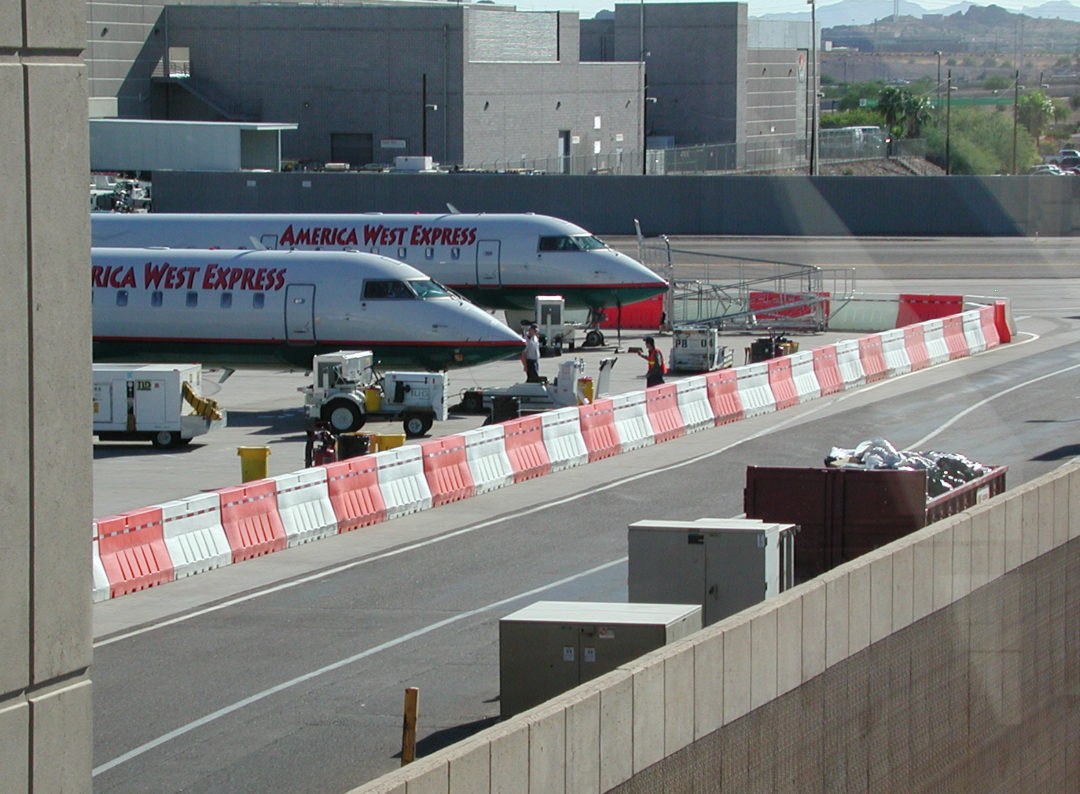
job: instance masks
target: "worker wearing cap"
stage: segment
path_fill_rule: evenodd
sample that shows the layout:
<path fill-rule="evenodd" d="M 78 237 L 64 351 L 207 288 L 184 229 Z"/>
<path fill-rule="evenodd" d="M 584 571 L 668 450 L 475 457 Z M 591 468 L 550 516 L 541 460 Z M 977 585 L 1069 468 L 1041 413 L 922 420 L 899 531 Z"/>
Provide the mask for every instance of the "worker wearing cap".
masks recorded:
<path fill-rule="evenodd" d="M 537 324 L 533 323 L 528 328 L 525 335 L 525 349 L 522 355 L 526 376 L 526 383 L 537 383 L 541 382 L 539 371 L 540 347 Z"/>

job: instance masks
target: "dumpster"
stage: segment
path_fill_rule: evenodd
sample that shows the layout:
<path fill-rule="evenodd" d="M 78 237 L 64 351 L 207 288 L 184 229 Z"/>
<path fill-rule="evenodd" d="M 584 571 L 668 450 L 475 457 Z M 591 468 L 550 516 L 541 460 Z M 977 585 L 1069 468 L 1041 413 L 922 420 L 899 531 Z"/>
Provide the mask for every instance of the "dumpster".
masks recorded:
<path fill-rule="evenodd" d="M 369 453 L 370 449 L 370 439 L 369 434 L 365 433 L 351 432 L 353 433 L 342 433 L 337 436 L 337 459 L 340 460 L 361 456 Z"/>
<path fill-rule="evenodd" d="M 374 434 L 375 449 L 372 451 L 383 451 L 403 446 L 406 438 L 406 434 L 387 433 L 385 434 Z"/>
<path fill-rule="evenodd" d="M 922 470 L 756 467 L 747 467 L 744 507 L 747 517 L 767 521 L 799 524 L 802 530 L 795 536 L 794 575 L 796 583 L 805 582 L 843 563 L 1004 491 L 1007 466 L 992 467 L 989 473 L 932 499 L 927 500 L 927 472 Z"/>

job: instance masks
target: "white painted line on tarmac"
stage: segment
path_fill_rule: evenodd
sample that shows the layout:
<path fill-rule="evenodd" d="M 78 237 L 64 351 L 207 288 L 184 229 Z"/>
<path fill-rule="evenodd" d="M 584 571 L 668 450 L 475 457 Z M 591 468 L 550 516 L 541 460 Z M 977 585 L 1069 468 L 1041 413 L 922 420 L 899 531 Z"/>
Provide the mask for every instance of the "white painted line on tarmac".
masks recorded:
<path fill-rule="evenodd" d="M 545 591 L 586 577 L 626 562 L 628 557 L 622 557 L 559 580 L 459 614 L 405 634 L 356 654 L 296 677 L 254 694 L 168 732 L 94 768 L 91 775 L 97 776 L 160 746 L 241 709 L 291 688 L 437 630 L 485 612 L 505 606 L 521 599 L 537 595 Z"/>

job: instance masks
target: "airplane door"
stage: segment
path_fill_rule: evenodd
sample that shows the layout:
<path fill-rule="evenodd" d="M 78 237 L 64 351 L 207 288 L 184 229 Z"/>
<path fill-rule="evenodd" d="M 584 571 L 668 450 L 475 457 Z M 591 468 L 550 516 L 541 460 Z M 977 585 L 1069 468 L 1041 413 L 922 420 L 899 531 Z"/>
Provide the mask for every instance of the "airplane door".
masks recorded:
<path fill-rule="evenodd" d="M 501 286 L 500 257 L 500 240 L 479 240 L 477 246 L 476 278 L 478 287 L 486 287 L 493 288 Z"/>
<path fill-rule="evenodd" d="M 286 340 L 290 344 L 309 344 L 315 342 L 314 315 L 314 300 L 315 286 L 308 284 L 291 284 L 286 287 L 285 306 Z"/>

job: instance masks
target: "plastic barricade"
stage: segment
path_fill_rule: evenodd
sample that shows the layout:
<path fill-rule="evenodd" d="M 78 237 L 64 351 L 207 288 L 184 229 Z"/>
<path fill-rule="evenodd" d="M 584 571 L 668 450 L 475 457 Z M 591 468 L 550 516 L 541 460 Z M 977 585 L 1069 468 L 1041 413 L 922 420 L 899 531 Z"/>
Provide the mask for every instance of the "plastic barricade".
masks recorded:
<path fill-rule="evenodd" d="M 968 347 L 967 340 L 964 334 L 963 317 L 959 315 L 954 315 L 942 319 L 944 340 L 949 352 L 949 359 L 953 360 L 966 357 L 968 353 Z"/>
<path fill-rule="evenodd" d="M 887 369 L 882 346 L 882 341 L 879 333 L 858 339 L 859 349 L 859 357 L 865 377 L 865 382 L 868 384 L 885 378 L 887 374 Z"/>
<path fill-rule="evenodd" d="M 387 520 L 411 513 L 429 509 L 432 505 L 432 495 L 426 479 L 420 446 L 410 445 L 379 452 L 374 455 L 379 486 L 386 508 Z"/>
<path fill-rule="evenodd" d="M 863 368 L 860 355 L 859 340 L 840 340 L 835 346 L 838 367 L 842 377 L 845 390 L 859 387 L 866 384 L 866 377 Z"/>
<path fill-rule="evenodd" d="M 286 533 L 288 547 L 292 547 L 314 540 L 338 533 L 338 522 L 329 495 L 326 468 L 316 467 L 271 478 L 276 484 L 278 510 Z"/>
<path fill-rule="evenodd" d="M 666 441 L 685 435 L 684 423 L 678 406 L 677 387 L 675 383 L 649 387 L 645 392 L 647 413 L 653 433 L 654 443 Z"/>
<path fill-rule="evenodd" d="M 982 321 L 978 310 L 965 311 L 961 316 L 963 332 L 967 345 L 969 355 L 973 355 L 987 350 L 987 343 L 983 334 Z"/>
<path fill-rule="evenodd" d="M 928 295 L 900 294 L 896 326 L 900 327 L 926 321 L 932 319 L 942 318 L 962 311 L 963 305 L 963 296 L 955 295 Z"/>
<path fill-rule="evenodd" d="M 682 418 L 685 431 L 687 434 L 715 426 L 715 418 L 709 399 L 707 379 L 703 374 L 676 381 L 678 408 Z"/>
<path fill-rule="evenodd" d="M 736 373 L 739 396 L 745 418 L 764 414 L 775 411 L 775 400 L 770 386 L 768 361 L 736 368 Z"/>
<path fill-rule="evenodd" d="M 1000 345 L 1001 341 L 996 323 L 994 306 L 983 306 L 978 310 L 984 341 L 985 339 L 987 349 Z"/>
<path fill-rule="evenodd" d="M 652 427 L 649 423 L 645 391 L 636 391 L 612 397 L 615 424 L 621 443 L 623 452 L 631 451 L 655 443 Z"/>
<path fill-rule="evenodd" d="M 150 507 L 97 520 L 98 551 L 103 569 L 108 579 L 111 596 L 115 597 L 174 580 L 173 568 L 163 536 L 160 507 Z"/>
<path fill-rule="evenodd" d="M 911 370 L 917 371 L 930 366 L 930 359 L 925 340 L 925 332 L 923 324 L 908 325 L 902 329 L 904 336 L 904 344 Z"/>
<path fill-rule="evenodd" d="M 791 357 L 785 356 L 778 358 L 772 359 L 765 362 L 767 366 L 769 386 L 772 393 L 776 411 L 798 405 L 799 399 L 792 375 Z"/>
<path fill-rule="evenodd" d="M 813 351 L 801 351 L 792 354 L 788 357 L 791 363 L 791 377 L 798 399 L 800 403 L 819 398 L 822 394 L 821 387 L 818 381 L 815 369 Z"/>
<path fill-rule="evenodd" d="M 936 319 L 923 322 L 924 339 L 931 365 L 936 365 L 949 360 L 950 356 L 949 349 L 944 338 L 944 320 Z"/>
<path fill-rule="evenodd" d="M 912 368 L 911 362 L 908 356 L 906 347 L 904 329 L 900 328 L 883 332 L 880 335 L 887 376 L 894 377 L 911 372 Z"/>
<path fill-rule="evenodd" d="M 213 492 L 170 501 L 161 505 L 164 539 L 174 566 L 174 576 L 178 579 L 232 563 L 232 551 L 221 521 L 221 502 L 219 493 Z"/>
<path fill-rule="evenodd" d="M 514 474 L 514 483 L 520 482 L 550 473 L 551 468 L 544 442 L 541 418 L 537 416 L 526 416 L 503 423 L 505 438 L 506 452 Z"/>
<path fill-rule="evenodd" d="M 109 599 L 111 595 L 111 589 L 109 580 L 101 561 L 98 540 L 98 529 L 97 522 L 92 522 L 92 552 L 91 556 L 92 568 L 92 600 L 96 602 Z"/>
<path fill-rule="evenodd" d="M 583 465 L 588 462 L 588 450 L 581 432 L 579 411 L 577 405 L 541 413 L 542 434 L 552 472 Z"/>
<path fill-rule="evenodd" d="M 384 521 L 387 516 L 386 505 L 379 485 L 374 455 L 365 455 L 326 465 L 328 493 L 338 524 L 338 532 L 345 532 Z"/>
<path fill-rule="evenodd" d="M 234 563 L 284 549 L 287 544 L 284 527 L 277 508 L 276 483 L 271 480 L 261 480 L 242 485 L 218 490 L 221 501 L 221 521 L 232 552 L 232 559 Z"/>
<path fill-rule="evenodd" d="M 596 399 L 592 404 L 578 406 L 579 420 L 583 440 L 588 451 L 588 461 L 592 462 L 621 453 L 621 442 L 614 421 L 614 410 L 611 398 Z"/>
<path fill-rule="evenodd" d="M 464 437 L 460 435 L 451 435 L 423 442 L 420 446 L 423 469 L 431 497 L 433 507 L 470 497 L 476 493 L 468 463 Z"/>
<path fill-rule="evenodd" d="M 738 388 L 737 373 L 733 368 L 719 371 L 707 373 L 705 377 L 709 402 L 713 412 L 715 424 L 718 425 L 743 419 L 743 408 Z"/>
<path fill-rule="evenodd" d="M 464 434 L 467 460 L 474 485 L 475 493 L 479 495 L 512 484 L 514 480 L 514 472 L 506 452 L 505 435 L 502 423 L 473 429 Z"/>
<path fill-rule="evenodd" d="M 835 344 L 810 351 L 812 355 L 812 363 L 815 377 L 819 386 L 821 396 L 837 393 L 844 389 L 844 381 L 839 368 Z"/>
<path fill-rule="evenodd" d="M 997 330 L 1000 343 L 1009 343 L 1012 339 L 1011 304 L 1006 301 L 996 301 L 994 305 L 994 311 L 995 325 Z"/>

